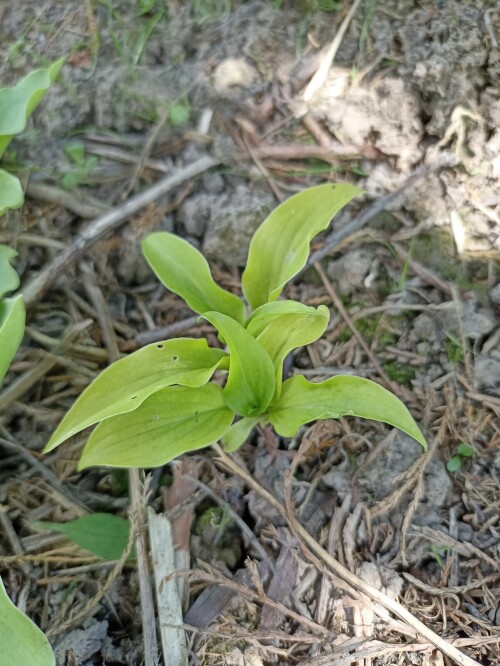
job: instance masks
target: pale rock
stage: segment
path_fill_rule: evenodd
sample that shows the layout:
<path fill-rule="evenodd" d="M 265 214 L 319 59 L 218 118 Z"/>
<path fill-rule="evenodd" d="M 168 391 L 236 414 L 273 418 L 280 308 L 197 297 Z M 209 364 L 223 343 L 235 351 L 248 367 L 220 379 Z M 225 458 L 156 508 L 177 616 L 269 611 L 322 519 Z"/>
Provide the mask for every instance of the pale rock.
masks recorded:
<path fill-rule="evenodd" d="M 489 291 L 489 295 L 492 302 L 496 305 L 500 305 L 500 283 L 498 283 Z"/>
<path fill-rule="evenodd" d="M 480 357 L 476 359 L 474 366 L 474 373 L 475 385 L 478 390 L 499 390 L 500 386 L 500 360 L 488 357 Z"/>
<path fill-rule="evenodd" d="M 232 191 L 217 196 L 209 210 L 207 225 L 203 243 L 203 253 L 211 259 L 223 262 L 228 265 L 245 266 L 247 258 L 249 245 L 253 234 L 275 206 L 275 201 L 271 193 L 259 188 L 240 185 Z"/>
<path fill-rule="evenodd" d="M 346 253 L 340 259 L 330 261 L 327 267 L 327 275 L 334 281 L 341 295 L 351 295 L 355 290 L 365 288 L 365 279 L 372 269 L 373 258 L 370 254 L 363 250 L 357 249 Z"/>
<path fill-rule="evenodd" d="M 415 320 L 413 324 L 413 331 L 417 338 L 428 343 L 432 343 L 436 341 L 438 337 L 437 328 L 436 324 L 432 317 L 426 314 L 420 314 Z"/>
<path fill-rule="evenodd" d="M 257 79 L 257 73 L 255 69 L 243 59 L 237 58 L 228 58 L 219 63 L 214 71 L 213 82 L 215 90 L 220 94 L 224 94 L 229 88 L 236 87 L 247 87 L 253 84 Z"/>
<path fill-rule="evenodd" d="M 465 300 L 462 307 L 457 308 L 457 304 L 451 301 L 431 307 L 442 326 L 444 332 L 455 335 L 459 334 L 462 328 L 465 338 L 477 339 L 489 334 L 496 327 L 496 321 L 494 315 L 485 309 L 479 309 L 474 299 Z"/>

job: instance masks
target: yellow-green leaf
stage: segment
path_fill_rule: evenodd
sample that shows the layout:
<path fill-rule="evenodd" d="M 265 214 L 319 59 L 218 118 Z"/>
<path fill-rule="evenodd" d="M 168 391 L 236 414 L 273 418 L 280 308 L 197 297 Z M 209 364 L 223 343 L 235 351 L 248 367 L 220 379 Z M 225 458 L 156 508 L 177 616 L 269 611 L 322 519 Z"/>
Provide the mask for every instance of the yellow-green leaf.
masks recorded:
<path fill-rule="evenodd" d="M 280 317 L 285 314 L 309 313 L 315 309 L 305 305 L 300 302 L 291 300 L 280 300 L 263 304 L 253 311 L 246 321 L 245 326 L 252 335 L 257 338 L 260 333 L 275 319 Z"/>
<path fill-rule="evenodd" d="M 329 319 L 329 312 L 327 307 L 322 305 L 317 308 L 307 306 L 291 301 L 279 301 L 261 306 L 254 314 L 256 315 L 249 324 L 247 330 L 253 335 L 257 334 L 257 341 L 267 352 L 271 358 L 275 368 L 276 397 L 279 397 L 281 390 L 283 363 L 287 355 L 294 349 L 311 343 L 320 338 L 326 330 Z"/>
<path fill-rule="evenodd" d="M 25 321 L 25 306 L 21 295 L 6 299 L 0 302 L 0 382 L 2 381 L 18 348 L 21 343 L 24 333 Z"/>
<path fill-rule="evenodd" d="M 133 412 L 110 418 L 100 423 L 92 434 L 83 452 L 79 465 L 79 470 L 94 465 L 101 465 L 115 467 L 155 467 L 165 464 L 184 453 L 202 448 L 218 441 L 228 429 L 234 417 L 234 412 L 227 407 L 220 387 L 214 384 L 207 384 L 199 388 L 183 387 L 173 387 L 162 389 L 150 396 Z"/>
<path fill-rule="evenodd" d="M 177 384 L 194 387 L 207 383 L 226 354 L 223 350 L 210 348 L 204 339 L 179 338 L 151 344 L 116 362 L 102 372 L 81 395 L 66 415 L 46 446 L 45 452 L 52 450 L 68 438 L 86 428 L 104 419 L 135 410 L 147 397 L 162 388 Z"/>
<path fill-rule="evenodd" d="M 271 358 L 265 350 L 245 328 L 233 319 L 223 314 L 216 312 L 206 312 L 202 316 L 216 327 L 228 345 L 230 352 L 230 362 L 228 379 L 224 391 L 224 396 L 228 405 L 238 414 L 244 416 L 256 416 L 264 412 L 271 401 L 275 388 L 275 375 L 274 368 Z"/>
<path fill-rule="evenodd" d="M 23 204 L 24 200 L 24 194 L 22 190 L 21 184 L 18 178 L 1 169 L 0 170 L 0 216 L 2 216 L 7 210 L 20 208 Z M 2 288 L 2 284 L 0 281 L 0 291 Z"/>
<path fill-rule="evenodd" d="M 150 266 L 160 281 L 169 289 L 183 298 L 192 310 L 200 314 L 213 310 L 224 314 L 242 323 L 245 316 L 245 307 L 241 299 L 218 286 L 212 277 L 208 263 L 201 253 L 188 242 L 172 233 L 162 232 L 157 232 L 147 236 L 142 243 L 143 253 Z"/>
<path fill-rule="evenodd" d="M 1 577 L 0 579 L 0 637 L 1 655 L 0 659 L 5 665 L 32 666 L 55 666 L 55 656 L 47 639 L 41 630 L 23 613 L 13 604 L 6 592 Z"/>
<path fill-rule="evenodd" d="M 10 263 L 15 256 L 17 256 L 17 252 L 9 246 L 4 245 L 0 245 L 0 298 L 2 298 L 5 294 L 18 288 L 20 281 L 19 277 L 17 273 Z"/>
<path fill-rule="evenodd" d="M 308 189 L 292 197 L 283 203 L 272 212 L 257 230 L 251 241 L 247 265 L 242 278 L 243 291 L 249 303 L 253 309 L 278 298 L 285 284 L 305 266 L 308 257 L 310 240 L 321 231 L 327 228 L 333 216 L 354 197 L 361 192 L 359 188 L 346 184 L 325 184 Z"/>
<path fill-rule="evenodd" d="M 255 426 L 259 423 L 262 417 L 244 417 L 238 421 L 233 423 L 221 440 L 225 450 L 228 453 L 232 452 L 238 449 L 246 440 Z"/>
<path fill-rule="evenodd" d="M 338 418 L 342 416 L 354 416 L 383 422 L 398 428 L 415 439 L 426 449 L 426 441 L 405 405 L 394 395 L 381 386 L 367 379 L 351 376 L 337 376 L 320 383 L 312 383 L 299 375 L 284 381 L 280 399 L 274 404 L 268 414 L 268 418 L 279 434 L 288 437 L 294 436 L 300 426 L 317 419 Z"/>
<path fill-rule="evenodd" d="M 27 120 L 41 101 L 51 84 L 56 80 L 65 58 L 61 58 L 48 67 L 32 71 L 24 77 L 14 86 L 0 89 L 0 158 L 13 136 L 22 132 L 25 128 Z"/>

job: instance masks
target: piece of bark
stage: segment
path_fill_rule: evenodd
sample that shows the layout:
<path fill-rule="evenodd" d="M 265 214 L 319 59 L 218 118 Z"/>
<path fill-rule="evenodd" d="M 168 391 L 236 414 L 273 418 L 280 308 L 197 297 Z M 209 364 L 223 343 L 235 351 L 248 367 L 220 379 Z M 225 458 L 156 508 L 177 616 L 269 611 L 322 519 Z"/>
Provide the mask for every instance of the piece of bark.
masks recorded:
<path fill-rule="evenodd" d="M 283 603 L 287 596 L 293 589 L 296 580 L 298 569 L 298 562 L 292 550 L 285 544 L 281 550 L 277 561 L 275 570 L 268 589 L 267 595 L 271 600 Z M 275 607 L 265 604 L 262 610 L 261 616 L 259 624 L 259 629 L 265 632 L 275 630 L 283 619 L 283 615 Z"/>
<path fill-rule="evenodd" d="M 149 535 L 154 572 L 160 634 L 164 660 L 164 664 L 171 666 L 188 666 L 188 653 L 185 632 L 183 628 L 182 604 L 177 579 L 174 575 L 177 569 L 172 528 L 166 516 L 157 514 L 149 507 L 148 514 Z"/>
<path fill-rule="evenodd" d="M 199 596 L 185 615 L 185 623 L 203 630 L 207 628 L 212 622 L 225 608 L 235 595 L 235 591 L 222 585 L 215 584 L 207 587 Z M 237 571 L 233 579 L 237 583 L 246 585 L 252 589 L 255 589 L 252 581 L 252 575 L 250 570 L 246 568 L 242 568 Z M 261 579 L 266 580 L 271 569 L 270 559 L 257 564 L 257 569 Z"/>

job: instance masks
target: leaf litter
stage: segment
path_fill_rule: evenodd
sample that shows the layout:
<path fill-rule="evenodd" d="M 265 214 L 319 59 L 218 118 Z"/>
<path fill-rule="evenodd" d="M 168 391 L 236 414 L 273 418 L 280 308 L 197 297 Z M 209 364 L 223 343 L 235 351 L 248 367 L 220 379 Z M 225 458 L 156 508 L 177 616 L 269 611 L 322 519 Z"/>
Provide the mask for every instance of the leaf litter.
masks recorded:
<path fill-rule="evenodd" d="M 141 211 L 112 235 L 88 244 L 82 257 L 90 266 L 106 312 L 84 287 L 84 265 L 72 262 L 31 306 L 28 334 L 2 390 L 0 487 L 3 533 L 0 543 L 0 567 L 9 594 L 45 631 L 70 614 L 73 623 L 58 623 L 59 663 L 141 663 L 143 648 L 137 572 L 134 561 L 102 562 L 57 535 L 32 531 L 33 521 L 67 522 L 102 510 L 125 518 L 128 504 L 126 478 L 108 470 L 75 471 L 83 438 L 49 458 L 39 455 L 64 412 L 113 354 L 133 351 L 144 343 L 168 338 L 164 328 L 186 326 L 186 333 L 217 343 L 212 327 L 196 322 L 178 298 L 161 290 L 140 260 L 140 239 L 153 229 L 181 233 L 219 263 L 216 278 L 227 290 L 239 290 L 238 252 L 265 215 L 261 205 L 325 180 L 351 182 L 366 190 L 365 212 L 424 167 L 418 178 L 357 229 L 336 241 L 316 239 L 314 249 L 331 248 L 321 259 L 322 279 L 311 266 L 285 295 L 312 306 L 327 305 L 335 314 L 324 339 L 293 355 L 286 367 L 322 379 L 340 372 L 390 382 L 433 442 L 424 456 L 413 441 L 378 424 L 344 419 L 304 428 L 289 442 L 264 429 L 237 453 L 237 462 L 282 503 L 286 500 L 285 475 L 304 439 L 308 444 L 290 488 L 295 515 L 339 563 L 376 588 L 391 594 L 449 643 L 480 663 L 496 663 L 499 637 L 498 568 L 500 360 L 496 348 L 498 325 L 499 106 L 493 92 L 500 62 L 493 38 L 499 26 L 492 2 L 483 0 L 465 8 L 457 1 L 424 8 L 411 0 L 394 0 L 389 3 L 361 3 L 348 28 L 323 87 L 305 104 L 301 93 L 317 69 L 318 45 L 329 45 L 347 12 L 346 2 L 331 12 L 301 10 L 293 3 L 233 2 L 227 12 L 199 19 L 199 3 L 171 3 L 139 50 L 142 23 L 133 3 L 90 5 L 46 3 L 38 17 L 31 6 L 2 13 L 3 84 L 36 63 L 36 42 L 47 59 L 74 51 L 78 29 L 89 41 L 85 67 L 73 59 L 33 123 L 38 142 L 15 144 L 21 162 L 44 165 L 46 183 L 63 192 L 65 136 L 78 128 L 87 156 L 99 152 L 99 163 L 80 176 L 74 194 L 95 206 L 119 207 L 133 177 L 135 192 L 210 155 L 218 163 Z M 175 522 L 189 515 L 190 536 L 182 538 L 185 630 L 192 663 L 214 664 L 441 664 L 444 657 L 405 623 L 384 611 L 308 556 L 290 523 L 239 477 L 219 466 L 216 455 L 205 452 L 191 456 L 200 485 L 190 484 L 175 507 L 164 495 L 172 480 L 168 468 L 152 471 L 148 502 Z M 9 216 L 1 240 L 16 246 L 23 284 L 49 264 L 51 257 L 92 226 L 47 189 L 39 200 L 34 188 L 22 212 Z M 445 468 L 462 443 L 473 451 L 452 474 Z M 252 77 L 234 79 L 235 58 L 242 60 Z M 339 219 L 340 230 L 360 213 L 353 206 Z M 233 86 L 220 83 L 229 59 Z M 173 124 L 167 120 L 179 107 L 190 111 Z M 74 631 L 87 632 L 88 640 L 75 641 Z M 237 227 L 244 200 L 244 228 Z"/>

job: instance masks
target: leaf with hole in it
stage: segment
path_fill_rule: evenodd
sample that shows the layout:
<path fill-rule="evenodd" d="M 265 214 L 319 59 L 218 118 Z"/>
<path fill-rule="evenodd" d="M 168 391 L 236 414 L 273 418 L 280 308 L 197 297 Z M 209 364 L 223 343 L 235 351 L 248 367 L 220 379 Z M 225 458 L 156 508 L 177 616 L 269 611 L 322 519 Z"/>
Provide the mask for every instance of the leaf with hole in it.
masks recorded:
<path fill-rule="evenodd" d="M 143 253 L 150 266 L 160 281 L 169 289 L 183 298 L 193 311 L 202 314 L 207 311 L 214 311 L 223 313 L 239 322 L 243 322 L 245 315 L 245 307 L 241 299 L 218 286 L 212 277 L 208 263 L 201 253 L 185 240 L 171 233 L 163 232 L 157 232 L 147 236 L 142 242 Z"/>
<path fill-rule="evenodd" d="M 398 398 L 381 386 L 367 379 L 351 376 L 337 376 L 320 383 L 312 383 L 299 375 L 284 381 L 281 395 L 268 412 L 268 418 L 279 434 L 291 438 L 302 425 L 317 419 L 338 418 L 342 416 L 354 416 L 383 422 L 398 428 L 418 441 L 426 449 L 426 441 L 406 407 Z"/>
<path fill-rule="evenodd" d="M 56 80 L 65 58 L 61 58 L 48 67 L 36 70 L 26 75 L 14 86 L 0 89 L 0 158 L 13 137 L 13 136 L 22 132 L 25 128 L 28 119 L 43 98 L 51 84 Z"/>
<path fill-rule="evenodd" d="M 65 535 L 82 548 L 101 558 L 109 560 L 119 560 L 128 544 L 130 533 L 130 524 L 128 520 L 108 513 L 92 513 L 64 523 L 59 523 L 44 521 L 37 521 L 32 524 L 41 529 L 49 529 Z M 136 554 L 132 553 L 128 559 L 134 558 Z"/>
<path fill-rule="evenodd" d="M 0 382 L 3 380 L 21 342 L 24 334 L 25 320 L 26 315 L 24 302 L 21 295 L 6 299 L 0 302 Z"/>
<path fill-rule="evenodd" d="M 327 307 L 322 305 L 316 308 L 288 301 L 283 314 L 276 314 L 276 306 L 286 302 L 280 302 L 265 304 L 255 312 L 259 313 L 249 324 L 247 330 L 253 334 L 257 333 L 257 341 L 267 352 L 271 358 L 275 368 L 276 398 L 280 396 L 284 358 L 294 349 L 312 343 L 321 337 L 326 330 L 329 320 L 329 312 Z M 295 307 L 291 307 L 290 303 L 294 303 Z"/>
<path fill-rule="evenodd" d="M 228 378 L 224 391 L 224 396 L 227 403 L 236 413 L 242 416 L 256 416 L 264 412 L 271 401 L 275 388 L 275 375 L 274 368 L 271 358 L 265 350 L 245 328 L 233 319 L 218 312 L 206 312 L 202 316 L 215 326 L 228 345 L 230 352 L 230 362 Z"/>
<path fill-rule="evenodd" d="M 235 413 L 226 405 L 221 388 L 214 384 L 207 384 L 198 388 L 184 387 L 173 387 L 162 389 L 147 398 L 135 411 L 107 419 L 99 424 L 92 434 L 83 452 L 79 465 L 79 470 L 94 465 L 118 467 L 155 467 L 165 464 L 184 453 L 202 448 L 218 441 L 229 428 Z"/>
<path fill-rule="evenodd" d="M 55 657 L 49 642 L 37 625 L 33 622 L 13 604 L 6 592 L 1 577 L 0 579 L 0 630 L 1 660 L 6 666 L 16 664 L 24 666 L 56 666 Z"/>
<path fill-rule="evenodd" d="M 256 231 L 250 244 L 248 260 L 242 279 L 243 291 L 249 303 L 253 309 L 278 298 L 285 284 L 305 266 L 309 253 L 309 243 L 319 232 L 327 228 L 333 216 L 354 197 L 362 191 L 358 188 L 347 184 L 327 184 L 311 188 L 293 196 L 275 209 Z"/>
<path fill-rule="evenodd" d="M 220 363 L 227 355 L 223 350 L 210 348 L 204 339 L 177 338 L 149 345 L 116 362 L 103 371 L 82 394 L 65 416 L 45 448 L 45 452 L 52 450 L 74 434 L 104 419 L 135 410 L 147 397 L 162 388 L 176 384 L 194 387 L 200 386 L 207 383 Z"/>
<path fill-rule="evenodd" d="M 7 210 L 20 208 L 23 204 L 24 200 L 24 196 L 20 182 L 18 178 L 1 169 L 0 170 L 0 216 L 2 216 Z M 0 290 L 3 286 L 0 281 Z"/>

